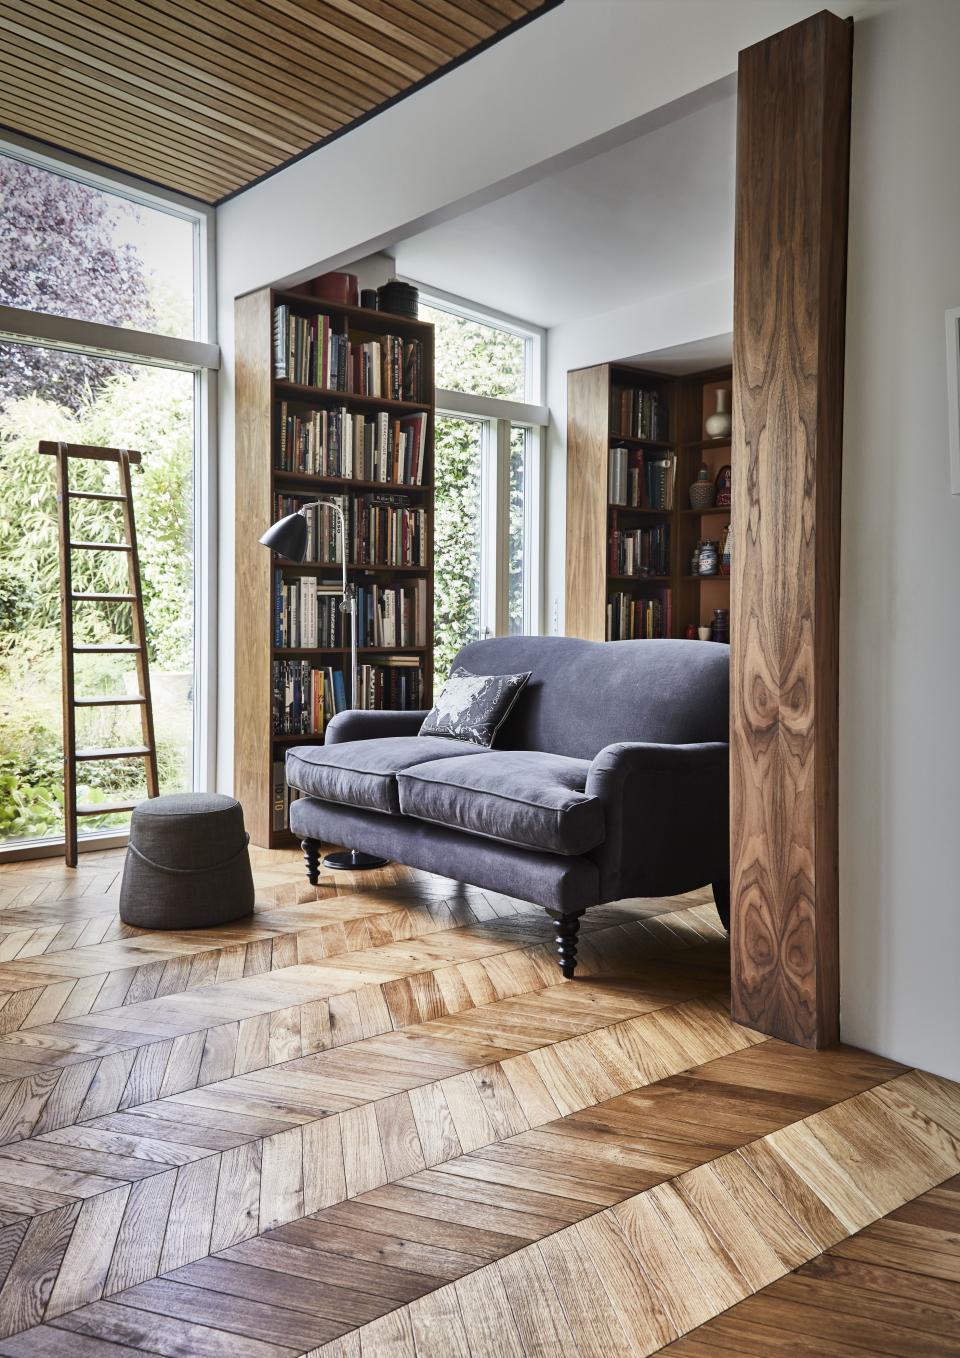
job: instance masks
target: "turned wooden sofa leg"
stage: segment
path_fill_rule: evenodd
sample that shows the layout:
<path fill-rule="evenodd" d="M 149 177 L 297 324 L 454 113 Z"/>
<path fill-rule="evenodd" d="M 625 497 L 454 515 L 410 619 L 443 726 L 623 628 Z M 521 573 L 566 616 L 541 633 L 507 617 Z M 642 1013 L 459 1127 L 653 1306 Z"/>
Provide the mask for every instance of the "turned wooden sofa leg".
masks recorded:
<path fill-rule="evenodd" d="M 547 910 L 548 915 L 555 921 L 555 936 L 562 974 L 567 980 L 574 977 L 580 922 L 584 911 L 573 913 L 566 913 Z"/>
<path fill-rule="evenodd" d="M 321 845 L 320 841 L 308 838 L 301 841 L 301 845 L 306 866 L 308 879 L 311 885 L 316 886 L 319 880 L 319 872 Z"/>

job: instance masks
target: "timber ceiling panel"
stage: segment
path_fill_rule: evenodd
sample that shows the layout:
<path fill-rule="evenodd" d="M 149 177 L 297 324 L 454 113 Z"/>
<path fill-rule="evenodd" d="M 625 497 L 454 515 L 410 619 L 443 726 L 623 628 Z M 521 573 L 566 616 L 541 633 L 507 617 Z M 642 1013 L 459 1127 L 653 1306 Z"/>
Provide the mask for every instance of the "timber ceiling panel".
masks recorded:
<path fill-rule="evenodd" d="M 0 125 L 209 203 L 216 203 L 362 120 L 562 1 L 553 0 L 157 0 L 0 0 Z"/>

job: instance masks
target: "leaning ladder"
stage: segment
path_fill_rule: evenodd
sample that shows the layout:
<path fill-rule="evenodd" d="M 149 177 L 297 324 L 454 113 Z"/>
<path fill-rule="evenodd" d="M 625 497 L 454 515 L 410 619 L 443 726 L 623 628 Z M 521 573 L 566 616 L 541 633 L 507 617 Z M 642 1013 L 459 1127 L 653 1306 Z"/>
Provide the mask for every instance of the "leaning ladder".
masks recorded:
<path fill-rule="evenodd" d="M 83 762 L 138 758 L 145 760 L 147 794 L 150 798 L 159 795 L 159 785 L 140 570 L 134 515 L 130 466 L 142 460 L 139 452 L 46 441 L 39 444 L 39 452 L 56 457 L 61 604 L 65 857 L 68 867 L 78 866 L 78 817 L 112 814 L 133 809 L 137 801 L 120 800 L 104 804 L 77 805 L 77 766 Z M 138 746 L 115 748 L 76 748 L 76 714 L 77 708 L 105 707 L 135 705 L 140 708 L 142 743 Z M 135 657 L 139 691 L 134 695 L 102 696 L 76 696 L 74 658 L 82 653 L 127 654 Z M 74 640 L 73 604 L 85 601 L 130 603 L 132 621 L 130 642 L 107 644 L 76 644 Z M 72 584 L 72 555 L 73 551 L 119 551 L 127 555 L 128 593 L 76 593 Z M 70 522 L 70 504 L 74 499 L 121 503 L 126 541 L 119 543 L 72 540 Z M 73 458 L 117 463 L 119 475 L 119 493 L 70 490 L 69 461 Z"/>

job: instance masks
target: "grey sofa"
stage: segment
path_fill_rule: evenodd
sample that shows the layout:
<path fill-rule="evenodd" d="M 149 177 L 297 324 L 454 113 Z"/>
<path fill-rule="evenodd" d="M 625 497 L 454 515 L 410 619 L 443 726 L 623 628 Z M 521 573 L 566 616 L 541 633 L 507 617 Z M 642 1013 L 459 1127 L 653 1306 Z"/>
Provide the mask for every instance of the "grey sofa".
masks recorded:
<path fill-rule="evenodd" d="M 424 712 L 348 711 L 330 721 L 324 745 L 292 747 L 286 757 L 287 781 L 303 795 L 291 803 L 290 827 L 302 841 L 310 882 L 317 882 L 321 841 L 344 845 L 539 904 L 554 918 L 563 976 L 573 976 L 580 917 L 589 906 L 635 896 L 675 895 L 710 883 L 725 927 L 729 909 L 728 788 L 728 646 L 709 642 L 666 640 L 597 643 L 562 637 L 509 637 L 479 641 L 463 648 L 455 662 L 478 674 L 533 672 L 491 750 L 447 738 L 418 736 Z"/>

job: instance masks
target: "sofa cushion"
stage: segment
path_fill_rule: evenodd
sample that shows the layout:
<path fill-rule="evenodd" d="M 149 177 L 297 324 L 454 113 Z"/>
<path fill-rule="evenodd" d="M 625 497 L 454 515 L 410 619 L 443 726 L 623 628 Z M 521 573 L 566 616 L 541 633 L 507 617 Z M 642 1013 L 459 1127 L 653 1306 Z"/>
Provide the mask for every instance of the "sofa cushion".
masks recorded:
<path fill-rule="evenodd" d="M 288 784 L 299 791 L 326 801 L 393 814 L 400 812 L 396 774 L 411 765 L 422 763 L 423 759 L 444 760 L 456 757 L 463 761 L 471 757 L 487 757 L 489 752 L 480 746 L 470 747 L 440 737 L 428 738 L 413 735 L 367 739 L 327 745 L 294 747 L 286 752 L 286 775 Z"/>
<path fill-rule="evenodd" d="M 530 676 L 530 672 L 495 675 L 475 675 L 460 667 L 454 667 L 433 708 L 424 721 L 419 734 L 426 736 L 443 736 L 488 747 L 493 745 L 498 731 L 508 716 Z"/>
<path fill-rule="evenodd" d="M 479 759 L 464 753 L 465 746 L 456 747 L 460 757 L 422 762 L 398 772 L 400 808 L 403 814 L 523 847 L 569 855 L 581 855 L 604 839 L 604 817 L 600 801 L 583 793 L 590 761 L 531 751 L 492 750 Z"/>

